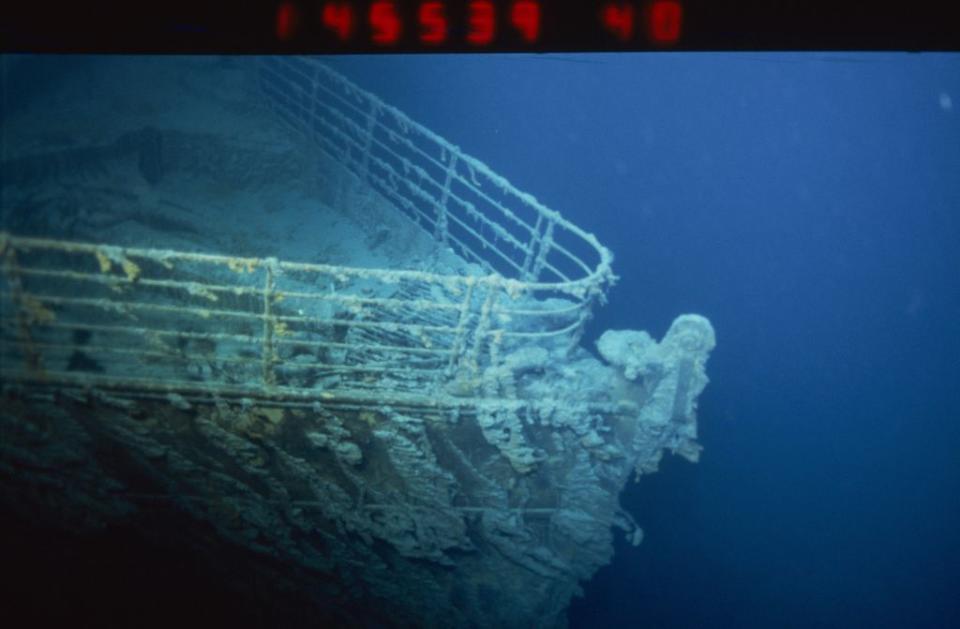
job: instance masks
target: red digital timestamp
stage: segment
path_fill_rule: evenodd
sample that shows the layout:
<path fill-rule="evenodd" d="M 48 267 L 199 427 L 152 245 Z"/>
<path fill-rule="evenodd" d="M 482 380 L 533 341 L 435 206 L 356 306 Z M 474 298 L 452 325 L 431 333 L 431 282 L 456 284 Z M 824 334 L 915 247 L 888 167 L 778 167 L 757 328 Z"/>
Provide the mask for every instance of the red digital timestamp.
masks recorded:
<path fill-rule="evenodd" d="M 366 27 L 370 43 L 376 46 L 388 47 L 399 43 L 410 25 L 405 22 L 413 21 L 418 43 L 426 46 L 450 44 L 451 20 L 446 2 L 435 0 L 425 0 L 416 4 L 414 19 L 410 19 L 395 0 L 373 0 L 363 13 L 353 2 L 322 2 L 318 18 L 322 27 L 342 43 L 352 43 L 361 23 Z M 464 4 L 464 42 L 477 47 L 493 44 L 498 36 L 497 27 L 503 19 L 523 43 L 536 44 L 541 38 L 542 22 L 541 5 L 538 0 L 514 0 L 506 4 L 487 0 L 470 0 Z M 276 35 L 281 41 L 293 39 L 301 24 L 298 6 L 291 2 L 284 2 L 278 8 L 276 15 Z M 502 17 L 498 11 L 506 12 Z"/>
<path fill-rule="evenodd" d="M 635 2 L 603 2 L 599 11 L 600 24 L 605 31 L 619 41 L 626 42 L 633 40 L 638 25 L 643 26 L 648 39 L 655 44 L 668 45 L 676 43 L 680 38 L 683 20 L 683 8 L 679 0 L 654 0 L 644 3 L 642 13 L 635 10 Z M 642 24 L 638 24 L 638 14 L 642 16 Z"/>
<path fill-rule="evenodd" d="M 332 0 L 311 5 L 320 10 L 309 19 L 340 44 L 367 44 L 381 48 L 414 42 L 427 48 L 452 44 L 464 44 L 479 48 L 492 45 L 502 38 L 497 28 L 507 28 L 510 41 L 533 46 L 541 42 L 544 22 L 542 0 L 464 0 L 454 3 L 449 0 L 427 0 L 403 2 L 396 0 L 374 0 L 367 2 Z M 588 1 L 584 6 L 587 10 L 574 16 L 570 6 L 553 5 L 553 11 L 569 19 L 579 28 L 591 29 L 591 25 L 580 18 L 595 19 L 595 34 L 621 44 L 628 44 L 635 40 L 638 32 L 644 33 L 648 41 L 656 45 L 673 45 L 680 39 L 683 21 L 683 7 L 680 0 L 655 0 L 609 1 L 595 3 L 599 10 L 591 16 Z M 291 41 L 301 30 L 300 3 L 282 1 L 276 13 L 276 35 L 282 41 Z"/>

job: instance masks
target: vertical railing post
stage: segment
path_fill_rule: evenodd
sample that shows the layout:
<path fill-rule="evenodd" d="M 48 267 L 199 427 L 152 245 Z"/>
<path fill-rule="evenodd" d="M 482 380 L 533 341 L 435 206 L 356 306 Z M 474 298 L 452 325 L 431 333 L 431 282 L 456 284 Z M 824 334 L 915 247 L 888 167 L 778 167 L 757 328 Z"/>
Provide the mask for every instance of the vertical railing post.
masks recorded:
<path fill-rule="evenodd" d="M 465 295 L 461 305 L 456 329 L 451 349 L 451 353 L 447 368 L 447 376 L 451 378 L 456 368 L 460 364 L 466 340 L 467 332 L 467 325 L 471 314 L 472 306 L 473 292 L 476 281 L 474 277 L 465 277 L 466 284 Z"/>
<path fill-rule="evenodd" d="M 278 269 L 278 263 L 276 258 L 271 257 L 265 260 L 265 274 L 263 292 L 263 336 L 262 361 L 262 376 L 264 388 L 268 390 L 276 384 L 274 366 L 276 359 L 276 352 L 274 340 L 275 332 L 275 322 L 272 307 L 276 280 L 275 276 Z"/>
<path fill-rule="evenodd" d="M 317 129 L 316 131 L 317 122 L 320 117 L 319 105 L 320 99 L 321 67 L 316 65 L 313 80 L 313 87 L 311 99 L 310 115 L 308 128 L 310 140 L 316 143 L 317 139 Z"/>
<path fill-rule="evenodd" d="M 26 371 L 32 375 L 40 375 L 43 370 L 42 358 L 33 342 L 30 330 L 34 318 L 29 313 L 24 295 L 20 269 L 15 250 L 10 238 L 6 232 L 0 234 L 0 255 L 2 255 L 4 270 L 10 289 L 10 298 L 16 309 L 17 335 L 17 341 L 23 358 Z"/>
<path fill-rule="evenodd" d="M 434 236 L 438 241 L 445 245 L 447 244 L 448 228 L 448 209 L 447 205 L 450 197 L 450 188 L 456 172 L 456 168 L 458 161 L 459 153 L 450 147 L 444 147 L 444 150 L 449 152 L 448 162 L 441 196 L 437 206 L 438 215 L 435 225 Z"/>
<path fill-rule="evenodd" d="M 373 136 L 377 123 L 380 107 L 379 102 L 371 98 L 370 103 L 370 111 L 367 116 L 366 126 L 361 165 L 359 176 L 361 180 L 366 183 L 368 179 L 369 170 L 370 153 L 373 141 Z"/>
<path fill-rule="evenodd" d="M 496 275 L 490 275 L 482 281 L 487 289 L 487 294 L 481 307 L 474 330 L 473 344 L 470 350 L 469 364 L 475 369 L 475 375 L 479 375 L 480 357 L 484 340 L 487 337 L 491 319 L 500 290 L 500 278 Z"/>
<path fill-rule="evenodd" d="M 544 217 L 543 213 L 538 213 L 536 222 L 533 229 L 533 232 L 527 245 L 527 251 L 524 260 L 521 273 L 523 278 L 529 281 L 535 280 L 530 268 L 535 258 L 535 253 L 541 238 L 540 230 Z"/>
<path fill-rule="evenodd" d="M 548 222 L 544 233 L 539 242 L 539 249 L 535 258 L 532 270 L 530 272 L 530 278 L 533 282 L 538 280 L 545 264 L 548 255 L 553 245 L 553 234 L 555 222 L 552 218 L 548 218 Z"/>

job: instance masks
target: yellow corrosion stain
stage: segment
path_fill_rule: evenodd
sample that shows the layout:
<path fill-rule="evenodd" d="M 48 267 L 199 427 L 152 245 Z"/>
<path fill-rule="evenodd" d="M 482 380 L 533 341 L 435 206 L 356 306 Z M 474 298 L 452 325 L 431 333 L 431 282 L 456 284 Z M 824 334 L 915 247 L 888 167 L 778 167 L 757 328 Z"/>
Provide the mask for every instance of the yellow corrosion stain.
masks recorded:
<path fill-rule="evenodd" d="M 25 312 L 28 325 L 52 323 L 56 318 L 54 312 L 44 306 L 41 301 L 29 295 L 26 295 L 21 298 L 21 306 Z"/>
<path fill-rule="evenodd" d="M 207 288 L 200 284 L 194 283 L 190 283 L 187 287 L 188 292 L 192 295 L 202 297 L 214 302 L 218 301 L 218 296 Z"/>
<path fill-rule="evenodd" d="M 233 271 L 239 273 L 243 272 L 252 273 L 256 265 L 256 261 L 252 260 L 243 260 L 235 258 L 229 258 L 227 261 L 228 268 Z"/>
<path fill-rule="evenodd" d="M 112 263 L 110 259 L 100 250 L 95 251 L 95 255 L 99 264 L 100 271 L 103 273 L 106 273 L 110 271 L 112 267 Z"/>
<path fill-rule="evenodd" d="M 134 282 L 138 279 L 141 273 L 140 267 L 132 261 L 124 257 L 121 264 L 123 270 L 128 280 Z"/>

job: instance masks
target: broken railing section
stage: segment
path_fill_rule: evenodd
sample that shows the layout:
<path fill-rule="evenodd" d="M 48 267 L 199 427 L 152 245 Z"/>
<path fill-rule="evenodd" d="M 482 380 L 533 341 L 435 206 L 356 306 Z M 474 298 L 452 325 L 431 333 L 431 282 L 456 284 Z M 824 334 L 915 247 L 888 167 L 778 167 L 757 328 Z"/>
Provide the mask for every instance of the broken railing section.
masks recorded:
<path fill-rule="evenodd" d="M 530 288 L 587 302 L 601 296 L 613 280 L 610 252 L 592 236 L 516 187 L 483 163 L 319 62 L 298 57 L 270 57 L 259 64 L 259 86 L 267 103 L 297 134 L 314 142 L 321 150 L 416 221 L 424 229 L 468 261 L 480 265 L 485 271 L 529 283 Z"/>
<path fill-rule="evenodd" d="M 569 301 L 542 302 L 527 298 L 531 291 L 521 282 L 497 276 L 446 276 L 414 271 L 383 271 L 143 248 L 129 248 L 0 234 L 0 257 L 4 266 L 0 286 L 0 347 L 4 377 L 132 387 L 150 391 L 212 392 L 323 399 L 337 397 L 377 401 L 454 398 L 463 400 L 504 395 L 504 388 L 491 387 L 486 376 L 502 364 L 504 355 L 527 343 L 569 345 L 582 324 L 588 304 Z"/>

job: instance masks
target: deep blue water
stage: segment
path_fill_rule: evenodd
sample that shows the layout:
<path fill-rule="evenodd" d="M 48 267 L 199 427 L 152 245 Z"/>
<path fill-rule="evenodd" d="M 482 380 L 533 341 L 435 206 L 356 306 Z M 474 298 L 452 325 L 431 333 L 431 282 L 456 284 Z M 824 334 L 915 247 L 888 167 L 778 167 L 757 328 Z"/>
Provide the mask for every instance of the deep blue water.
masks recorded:
<path fill-rule="evenodd" d="M 695 311 L 711 318 L 719 344 L 707 368 L 712 381 L 701 399 L 700 422 L 704 454 L 698 466 L 667 457 L 660 473 L 629 487 L 622 500 L 647 533 L 638 550 L 623 545 L 570 611 L 572 626 L 725 627 L 957 627 L 960 619 L 960 395 L 960 56 L 925 54 L 678 55 L 341 58 L 334 65 L 591 231 L 615 252 L 619 282 L 591 325 L 594 337 L 607 328 L 643 328 L 660 337 L 676 314 Z"/>

